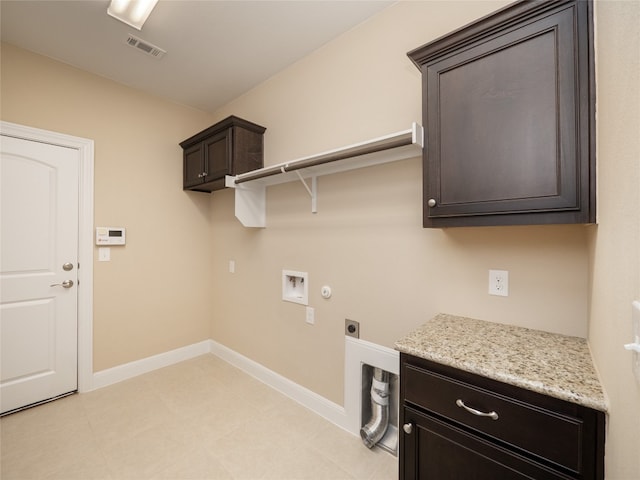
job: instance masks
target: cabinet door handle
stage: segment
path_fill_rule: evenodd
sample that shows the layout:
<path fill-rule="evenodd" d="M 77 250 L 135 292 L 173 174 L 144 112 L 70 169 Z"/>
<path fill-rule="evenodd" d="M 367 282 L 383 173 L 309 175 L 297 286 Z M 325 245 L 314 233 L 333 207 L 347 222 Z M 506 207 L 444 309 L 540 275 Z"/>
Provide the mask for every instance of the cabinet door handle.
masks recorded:
<path fill-rule="evenodd" d="M 406 434 L 411 434 L 413 429 L 413 425 L 411 423 L 407 423 L 403 425 L 403 429 Z"/>
<path fill-rule="evenodd" d="M 432 198 L 428 200 L 427 205 L 430 207 L 435 207 L 437 203 L 435 199 Z"/>
<path fill-rule="evenodd" d="M 457 399 L 456 401 L 456 405 L 464 409 L 470 413 L 474 415 L 484 417 L 488 417 L 494 420 L 498 420 L 499 416 L 498 415 L 495 411 L 492 411 L 488 413 L 482 412 L 478 410 L 469 407 L 465 405 L 463 401 L 461 399 Z"/>

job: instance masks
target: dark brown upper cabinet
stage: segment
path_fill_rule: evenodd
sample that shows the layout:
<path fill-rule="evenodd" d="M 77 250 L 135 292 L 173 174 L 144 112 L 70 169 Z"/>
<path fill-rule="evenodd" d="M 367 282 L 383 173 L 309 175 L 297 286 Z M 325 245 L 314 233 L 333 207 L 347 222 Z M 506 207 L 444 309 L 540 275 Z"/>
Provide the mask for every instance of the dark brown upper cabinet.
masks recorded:
<path fill-rule="evenodd" d="M 412 51 L 407 54 L 422 72 L 423 120 L 426 131 L 426 143 L 423 153 L 424 197 L 424 227 L 500 225 L 595 223 L 595 92 L 593 38 L 593 5 L 591 0 L 519 1 L 518 2 Z"/>
<path fill-rule="evenodd" d="M 208 192 L 225 188 L 225 175 L 235 175 L 263 167 L 263 135 L 266 129 L 261 126 L 234 116 L 231 116 L 180 143 L 183 150 L 183 189 Z"/>

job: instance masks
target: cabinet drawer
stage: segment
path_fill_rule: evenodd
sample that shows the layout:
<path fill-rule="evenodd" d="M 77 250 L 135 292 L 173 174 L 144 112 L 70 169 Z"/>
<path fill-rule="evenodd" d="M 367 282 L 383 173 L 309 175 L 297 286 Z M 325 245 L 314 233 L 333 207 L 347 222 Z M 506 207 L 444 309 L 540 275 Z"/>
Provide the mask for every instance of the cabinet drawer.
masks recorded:
<path fill-rule="evenodd" d="M 406 457 L 401 460 L 404 466 L 402 479 L 440 480 L 445 479 L 504 480 L 567 480 L 574 477 L 543 465 L 464 430 L 434 417 L 423 414 L 407 406 L 404 410 L 404 421 L 413 425 L 412 432 L 404 437 L 405 456 L 416 460 L 405 462 Z"/>
<path fill-rule="evenodd" d="M 584 439 L 583 423 L 581 419 L 551 412 L 542 408 L 481 389 L 473 385 L 437 374 L 412 365 L 404 364 L 401 376 L 404 387 L 405 400 L 434 414 L 454 421 L 461 425 L 540 457 L 577 473 L 581 473 L 583 444 Z M 459 405 L 460 401 L 470 408 L 485 413 L 496 412 L 497 419 L 475 415 Z"/>

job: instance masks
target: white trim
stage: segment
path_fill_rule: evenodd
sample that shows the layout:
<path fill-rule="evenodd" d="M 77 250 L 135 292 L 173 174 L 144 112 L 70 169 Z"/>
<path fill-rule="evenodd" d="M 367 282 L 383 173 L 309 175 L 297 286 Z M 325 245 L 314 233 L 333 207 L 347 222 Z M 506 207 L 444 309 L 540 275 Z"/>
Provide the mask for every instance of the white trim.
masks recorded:
<path fill-rule="evenodd" d="M 201 342 L 176 349 L 149 357 L 97 372 L 93 376 L 93 387 L 97 389 L 111 385 L 137 376 L 187 360 L 211 352 L 211 344 L 209 339 Z"/>
<path fill-rule="evenodd" d="M 79 363 L 78 380 L 78 386 L 79 392 L 89 391 L 93 389 L 93 263 L 94 193 L 94 144 L 92 140 L 85 145 L 80 147 L 80 153 L 82 157 L 80 176 L 79 245 L 79 259 L 80 267 L 78 272 L 81 285 L 82 299 L 79 303 L 78 348 Z"/>
<path fill-rule="evenodd" d="M 92 390 L 93 368 L 93 222 L 94 200 L 94 144 L 93 140 L 16 124 L 0 120 L 0 131 L 4 135 L 71 148 L 78 151 L 79 161 L 79 219 L 78 260 L 80 264 L 78 275 L 81 286 L 78 290 L 78 388 L 80 392 Z"/>
<path fill-rule="evenodd" d="M 234 351 L 223 345 L 211 340 L 211 352 L 222 359 L 292 399 L 336 425 L 348 431 L 348 419 L 344 408 L 308 389 L 292 381 L 254 361 Z"/>

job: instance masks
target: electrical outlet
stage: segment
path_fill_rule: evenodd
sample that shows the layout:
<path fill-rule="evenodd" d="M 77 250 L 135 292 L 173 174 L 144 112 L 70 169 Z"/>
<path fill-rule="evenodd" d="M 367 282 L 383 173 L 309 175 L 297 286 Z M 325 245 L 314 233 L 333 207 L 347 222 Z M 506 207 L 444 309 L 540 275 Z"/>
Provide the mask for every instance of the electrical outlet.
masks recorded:
<path fill-rule="evenodd" d="M 345 335 L 350 336 L 355 338 L 359 338 L 359 322 L 347 319 L 345 319 Z"/>
<path fill-rule="evenodd" d="M 489 270 L 489 289 L 488 293 L 491 295 L 502 296 L 509 296 L 508 271 L 498 270 Z"/>

